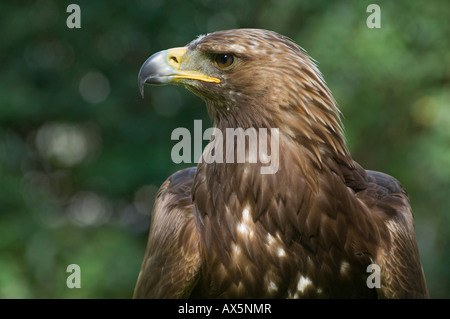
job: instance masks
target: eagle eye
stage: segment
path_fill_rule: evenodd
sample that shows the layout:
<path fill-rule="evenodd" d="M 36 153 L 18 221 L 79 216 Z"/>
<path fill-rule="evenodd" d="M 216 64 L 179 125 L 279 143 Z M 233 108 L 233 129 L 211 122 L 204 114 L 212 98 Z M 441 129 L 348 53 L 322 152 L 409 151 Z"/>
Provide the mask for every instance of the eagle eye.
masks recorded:
<path fill-rule="evenodd" d="M 234 60 L 234 58 L 232 54 L 227 53 L 225 54 L 216 54 L 215 59 L 214 59 L 217 66 L 221 69 L 225 69 L 229 67 L 233 64 Z"/>

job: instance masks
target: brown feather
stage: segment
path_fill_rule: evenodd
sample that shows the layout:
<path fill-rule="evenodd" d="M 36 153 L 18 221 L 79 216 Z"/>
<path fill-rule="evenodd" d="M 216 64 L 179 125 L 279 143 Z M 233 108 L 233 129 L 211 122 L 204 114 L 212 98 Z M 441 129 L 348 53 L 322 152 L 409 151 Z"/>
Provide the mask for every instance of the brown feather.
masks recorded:
<path fill-rule="evenodd" d="M 149 239 L 146 252 L 134 293 L 134 298 L 184 298 L 190 295 L 199 277 L 200 265 L 199 238 L 193 218 L 193 205 L 191 200 L 190 191 L 195 171 L 195 167 L 175 173 L 164 183 L 158 192 L 153 213 Z"/>

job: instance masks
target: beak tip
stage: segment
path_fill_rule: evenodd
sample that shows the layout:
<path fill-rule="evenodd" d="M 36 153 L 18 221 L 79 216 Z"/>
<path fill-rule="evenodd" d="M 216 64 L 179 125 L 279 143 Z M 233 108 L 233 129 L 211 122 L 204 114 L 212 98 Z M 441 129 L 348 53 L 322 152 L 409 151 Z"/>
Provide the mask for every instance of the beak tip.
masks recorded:
<path fill-rule="evenodd" d="M 142 98 L 144 98 L 144 94 L 145 80 L 142 79 L 139 73 L 138 85 L 139 87 L 139 91 Z"/>

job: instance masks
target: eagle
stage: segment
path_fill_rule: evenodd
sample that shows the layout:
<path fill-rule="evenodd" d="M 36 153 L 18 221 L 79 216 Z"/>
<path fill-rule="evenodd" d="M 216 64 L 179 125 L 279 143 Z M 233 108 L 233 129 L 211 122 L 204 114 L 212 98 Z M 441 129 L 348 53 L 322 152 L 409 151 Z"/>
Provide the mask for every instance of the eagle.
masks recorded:
<path fill-rule="evenodd" d="M 157 52 L 145 61 L 138 74 L 139 87 L 142 95 L 145 85 L 180 84 L 204 100 L 215 129 L 223 133 L 228 129 L 254 130 L 259 141 L 265 139 L 268 145 L 265 156 L 256 157 L 249 136 L 244 135 L 244 161 L 208 161 L 206 157 L 224 152 L 224 145 L 238 146 L 242 141 L 224 134 L 220 139 L 214 133 L 197 166 L 177 171 L 163 183 L 157 194 L 152 214 L 147 247 L 134 292 L 134 298 L 428 298 L 428 293 L 415 235 L 413 214 L 407 192 L 395 178 L 381 172 L 366 170 L 354 161 L 345 143 L 340 111 L 315 62 L 302 48 L 287 37 L 272 31 L 257 29 L 236 29 L 214 32 L 197 38 L 185 46 Z M 278 162 L 276 171 L 263 173 L 269 152 Z M 267 129 L 263 137 L 260 128 Z"/>

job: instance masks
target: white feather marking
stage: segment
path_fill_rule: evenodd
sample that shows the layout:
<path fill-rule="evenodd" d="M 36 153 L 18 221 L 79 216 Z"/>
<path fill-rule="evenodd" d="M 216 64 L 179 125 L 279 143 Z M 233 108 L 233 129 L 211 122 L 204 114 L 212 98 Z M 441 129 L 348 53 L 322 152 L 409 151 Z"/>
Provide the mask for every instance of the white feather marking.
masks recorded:
<path fill-rule="evenodd" d="M 250 231 L 249 230 L 246 224 L 244 223 L 239 223 L 237 229 L 240 233 L 245 234 L 246 234 Z"/>
<path fill-rule="evenodd" d="M 279 249 L 278 247 L 277 253 L 278 257 L 282 257 L 286 256 L 286 253 L 284 249 L 280 247 Z"/>
<path fill-rule="evenodd" d="M 243 211 L 242 214 L 244 223 L 245 222 L 249 222 L 250 220 L 250 211 L 248 207 L 249 206 L 246 206 Z"/>
<path fill-rule="evenodd" d="M 278 291 L 278 286 L 274 283 L 276 282 L 270 281 L 268 287 L 268 291 L 270 292 L 274 291 Z"/>
<path fill-rule="evenodd" d="M 233 250 L 236 255 L 239 255 L 241 252 L 241 250 L 239 246 L 235 244 L 233 246 Z"/>
<path fill-rule="evenodd" d="M 297 291 L 300 293 L 304 293 L 302 292 L 310 285 L 312 285 L 312 281 L 308 278 L 303 276 L 301 276 L 298 283 L 297 287 Z"/>
<path fill-rule="evenodd" d="M 348 272 L 348 270 L 350 266 L 350 264 L 349 263 L 344 261 L 344 262 L 341 263 L 340 268 L 340 274 L 342 275 Z"/>
<path fill-rule="evenodd" d="M 269 246 L 271 246 L 275 244 L 275 239 L 269 232 L 267 235 L 267 242 Z"/>
<path fill-rule="evenodd" d="M 237 229 L 238 232 L 244 235 L 248 235 L 251 237 L 250 238 L 254 236 L 254 232 L 252 228 L 254 227 L 254 225 L 251 218 L 250 210 L 248 206 L 247 206 L 243 209 L 242 214 L 242 219 L 241 223 L 238 224 Z"/>

